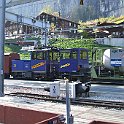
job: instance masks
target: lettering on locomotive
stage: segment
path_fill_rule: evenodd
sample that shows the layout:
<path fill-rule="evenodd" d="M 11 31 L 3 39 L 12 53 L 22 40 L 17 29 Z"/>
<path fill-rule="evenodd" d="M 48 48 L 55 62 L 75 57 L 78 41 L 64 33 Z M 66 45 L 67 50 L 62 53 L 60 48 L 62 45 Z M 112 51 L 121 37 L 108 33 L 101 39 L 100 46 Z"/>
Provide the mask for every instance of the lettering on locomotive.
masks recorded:
<path fill-rule="evenodd" d="M 45 62 L 40 62 L 40 63 L 33 65 L 32 68 L 33 69 L 37 68 L 41 66 L 45 65 Z"/>
<path fill-rule="evenodd" d="M 60 68 L 62 68 L 70 66 L 70 63 L 66 63 L 66 64 L 60 66 Z"/>

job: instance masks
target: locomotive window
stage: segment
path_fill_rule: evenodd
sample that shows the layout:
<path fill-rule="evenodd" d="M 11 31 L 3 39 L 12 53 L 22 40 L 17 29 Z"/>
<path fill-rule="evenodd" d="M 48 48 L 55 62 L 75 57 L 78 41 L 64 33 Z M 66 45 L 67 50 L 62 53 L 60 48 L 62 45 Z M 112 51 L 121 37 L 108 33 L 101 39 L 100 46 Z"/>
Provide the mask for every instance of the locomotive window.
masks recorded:
<path fill-rule="evenodd" d="M 59 57 L 58 52 L 50 52 L 49 54 L 50 60 L 58 60 Z"/>
<path fill-rule="evenodd" d="M 31 57 L 30 52 L 21 52 L 20 55 L 20 60 L 31 60 Z"/>
<path fill-rule="evenodd" d="M 53 60 L 53 55 L 51 51 L 49 54 L 49 59 L 52 60 Z"/>
<path fill-rule="evenodd" d="M 72 57 L 73 59 L 77 59 L 77 52 L 75 51 L 72 52 Z"/>
<path fill-rule="evenodd" d="M 58 60 L 59 56 L 58 52 L 54 52 L 53 55 L 53 60 Z"/>
<path fill-rule="evenodd" d="M 32 58 L 33 60 L 38 59 L 40 60 L 44 59 L 44 53 L 42 52 L 38 52 L 34 51 L 36 52 L 32 52 Z"/>
<path fill-rule="evenodd" d="M 80 59 L 87 59 L 87 52 L 85 51 L 81 51 L 80 54 Z"/>
<path fill-rule="evenodd" d="M 36 52 L 32 52 L 32 59 L 35 60 L 36 58 Z"/>
<path fill-rule="evenodd" d="M 70 52 L 61 52 L 60 57 L 60 59 L 69 59 L 70 57 Z"/>
<path fill-rule="evenodd" d="M 44 59 L 43 56 L 43 52 L 38 52 L 37 55 L 37 59 L 41 60 Z"/>

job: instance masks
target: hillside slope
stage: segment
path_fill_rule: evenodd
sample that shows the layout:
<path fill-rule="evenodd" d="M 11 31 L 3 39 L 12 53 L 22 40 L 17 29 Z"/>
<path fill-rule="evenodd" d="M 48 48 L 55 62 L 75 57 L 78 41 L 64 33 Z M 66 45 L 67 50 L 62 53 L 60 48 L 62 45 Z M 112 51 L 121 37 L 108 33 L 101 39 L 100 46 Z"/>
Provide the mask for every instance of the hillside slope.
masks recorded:
<path fill-rule="evenodd" d="M 53 0 L 52 2 L 49 0 L 41 0 L 36 2 L 30 3 L 28 3 L 24 5 L 20 5 L 12 7 L 7 9 L 7 11 L 10 11 L 18 14 L 32 17 L 37 15 L 41 12 L 46 10 L 50 13 L 57 12 L 59 13 L 60 11 L 60 15 L 65 18 L 69 19 L 73 21 L 76 21 L 83 20 L 83 21 L 95 19 L 100 17 L 117 16 L 124 15 L 124 4 L 123 0 L 84 0 L 84 4 L 83 6 L 79 5 L 80 0 Z"/>

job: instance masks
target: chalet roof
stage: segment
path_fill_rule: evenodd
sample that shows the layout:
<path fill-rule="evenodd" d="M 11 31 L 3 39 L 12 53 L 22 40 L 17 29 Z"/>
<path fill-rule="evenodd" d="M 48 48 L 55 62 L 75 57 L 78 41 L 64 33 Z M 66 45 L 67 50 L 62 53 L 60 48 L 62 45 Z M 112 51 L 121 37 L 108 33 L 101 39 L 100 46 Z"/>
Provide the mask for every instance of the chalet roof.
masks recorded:
<path fill-rule="evenodd" d="M 6 21 L 5 26 L 8 27 L 13 24 L 14 24 L 14 22 L 8 21 Z"/>
<path fill-rule="evenodd" d="M 43 12 L 36 17 L 37 18 L 40 16 L 44 15 L 48 15 L 50 17 L 55 17 L 56 19 L 65 21 L 70 22 L 75 24 L 80 25 L 79 23 L 66 19 L 61 17 L 50 14 Z"/>
<path fill-rule="evenodd" d="M 124 31 L 124 28 L 122 27 L 115 27 L 111 28 L 106 29 L 110 32 L 120 32 Z"/>
<path fill-rule="evenodd" d="M 107 26 L 116 25 L 116 23 L 104 22 L 102 23 L 98 23 L 97 26 Z"/>
<path fill-rule="evenodd" d="M 120 16 L 120 17 L 114 19 L 111 21 L 117 24 L 120 24 L 124 23 L 124 16 Z"/>
<path fill-rule="evenodd" d="M 118 23 L 118 25 L 123 24 L 124 24 L 124 20 L 122 20 L 122 21 Z"/>
<path fill-rule="evenodd" d="M 111 22 L 113 23 L 108 22 L 110 23 L 106 22 L 104 22 L 102 23 L 97 25 L 100 31 L 102 29 L 103 30 L 114 31 L 112 32 L 116 31 L 120 32 L 124 30 L 123 26 L 124 22 L 122 22 L 118 24 Z"/>

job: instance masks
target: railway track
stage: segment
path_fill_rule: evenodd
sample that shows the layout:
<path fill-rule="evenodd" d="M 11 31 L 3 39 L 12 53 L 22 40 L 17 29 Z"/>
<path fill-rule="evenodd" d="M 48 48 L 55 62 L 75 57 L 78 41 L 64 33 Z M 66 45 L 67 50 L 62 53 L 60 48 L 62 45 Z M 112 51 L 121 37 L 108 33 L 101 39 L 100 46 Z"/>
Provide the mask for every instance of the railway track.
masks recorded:
<path fill-rule="evenodd" d="M 124 78 L 119 79 L 109 78 L 94 78 L 93 80 L 92 78 L 91 84 L 95 84 L 108 85 L 122 85 L 123 87 L 124 83 Z"/>
<path fill-rule="evenodd" d="M 93 80 L 92 78 L 91 84 L 95 84 L 108 85 L 115 85 L 124 86 L 124 79 L 119 79 L 105 78 L 94 78 Z M 9 80 L 19 80 L 32 81 L 41 81 L 41 80 L 35 79 L 31 79 L 33 80 L 29 79 L 24 79 L 20 78 L 20 79 L 9 78 Z M 63 80 L 61 79 L 47 80 L 48 79 L 44 80 L 46 79 L 43 80 L 43 78 L 42 81 L 51 81 L 49 82 L 56 81 Z"/>
<path fill-rule="evenodd" d="M 124 102 L 107 101 L 101 100 L 95 100 L 89 99 L 82 98 L 78 99 L 69 99 L 71 100 L 71 104 L 78 105 L 83 105 L 88 106 L 86 105 L 90 106 L 99 107 L 104 107 L 108 109 L 117 109 L 121 110 L 124 109 Z M 15 93 L 5 94 L 9 96 L 14 96 L 24 98 L 28 98 L 32 100 L 32 99 L 37 100 L 51 101 L 54 102 L 64 103 L 66 102 L 65 98 L 62 98 L 58 97 L 60 98 L 55 98 L 51 97 L 48 95 L 31 94 L 29 93 L 21 93 L 17 92 L 19 93 Z"/>

